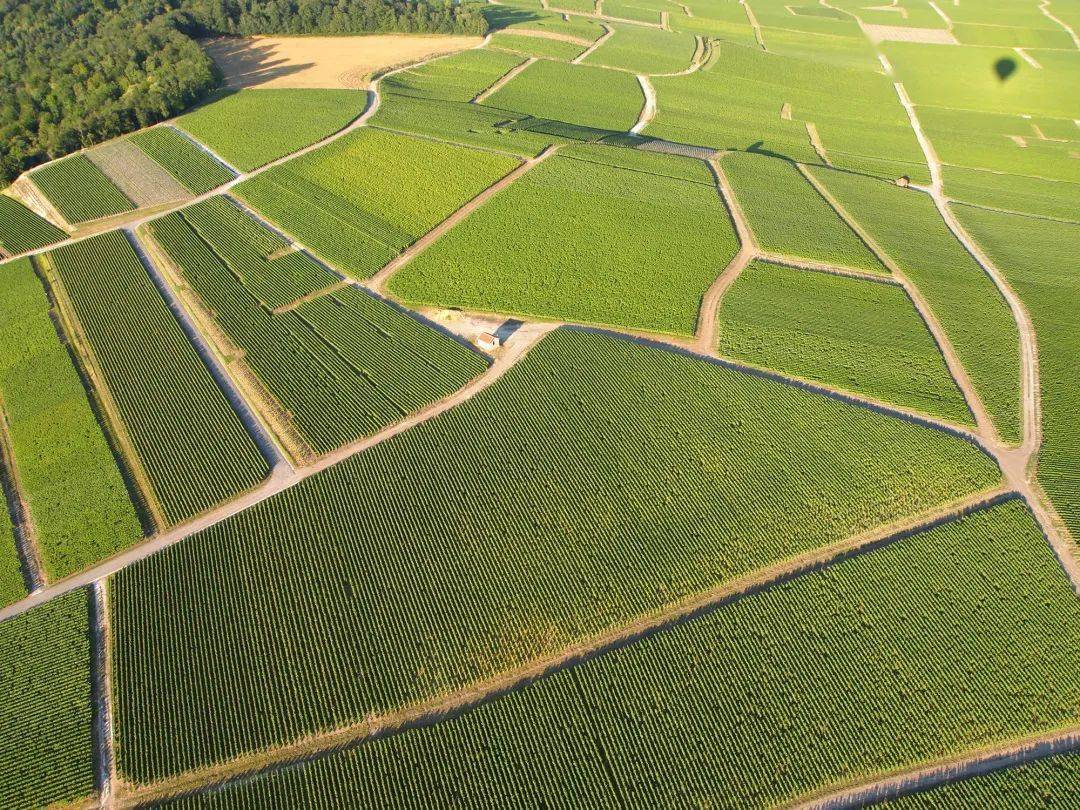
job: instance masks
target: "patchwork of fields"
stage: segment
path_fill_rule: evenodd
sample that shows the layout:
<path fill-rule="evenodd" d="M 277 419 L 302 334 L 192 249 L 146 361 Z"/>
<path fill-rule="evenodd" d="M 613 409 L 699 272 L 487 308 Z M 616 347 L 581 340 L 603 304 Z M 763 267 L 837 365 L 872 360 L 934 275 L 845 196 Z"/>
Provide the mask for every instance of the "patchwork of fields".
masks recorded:
<path fill-rule="evenodd" d="M 98 144 L 91 132 L 69 134 L 84 148 L 26 171 L 0 197 L 0 806 L 774 807 L 819 800 L 836 807 L 1071 807 L 1080 788 L 1080 342 L 1080 24 L 1066 0 L 791 4 L 773 0 L 501 0 L 483 6 L 490 37 L 280 37 L 281 65 L 258 39 L 220 38 L 208 47 L 232 72 L 225 88 L 178 117 Z M 296 13 L 295 31 L 338 25 L 331 6 L 317 0 Z M 373 59 L 375 77 L 332 68 Z"/>

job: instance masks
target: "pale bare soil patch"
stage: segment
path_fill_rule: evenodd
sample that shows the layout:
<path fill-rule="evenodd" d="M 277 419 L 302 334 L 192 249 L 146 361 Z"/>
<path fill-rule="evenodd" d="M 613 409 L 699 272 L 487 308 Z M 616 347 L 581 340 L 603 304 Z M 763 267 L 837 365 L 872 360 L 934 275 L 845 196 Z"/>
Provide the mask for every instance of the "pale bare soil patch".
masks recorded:
<path fill-rule="evenodd" d="M 389 34 L 383 35 L 219 38 L 202 44 L 221 70 L 227 87 L 366 89 L 373 73 L 385 69 L 476 46 L 482 41 L 480 37 Z"/>
<path fill-rule="evenodd" d="M 895 41 L 931 44 L 945 44 L 956 45 L 960 44 L 951 31 L 945 29 L 882 25 L 863 23 L 862 28 L 871 41 L 876 44 L 884 41 Z"/>
<path fill-rule="evenodd" d="M 167 203 L 190 200 L 192 196 L 177 180 L 134 144 L 125 140 L 114 140 L 89 150 L 84 154 L 139 208 L 151 207 Z"/>

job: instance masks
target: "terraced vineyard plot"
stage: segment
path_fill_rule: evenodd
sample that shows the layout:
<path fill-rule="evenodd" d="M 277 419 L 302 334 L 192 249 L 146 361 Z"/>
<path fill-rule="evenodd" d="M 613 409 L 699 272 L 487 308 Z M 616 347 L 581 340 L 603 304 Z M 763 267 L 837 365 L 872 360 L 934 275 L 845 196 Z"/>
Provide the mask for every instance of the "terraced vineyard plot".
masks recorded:
<path fill-rule="evenodd" d="M 492 387 L 435 419 L 411 429 L 117 575 L 113 593 L 120 766 L 126 777 L 140 783 L 444 693 L 534 659 L 771 563 L 921 511 L 998 481 L 1000 473 L 985 455 L 953 437 L 685 356 L 579 331 L 563 330 L 547 337 Z"/>
<path fill-rule="evenodd" d="M 261 89 L 243 90 L 229 94 L 175 120 L 175 124 L 215 151 L 234 167 L 244 171 L 249 171 L 326 137 L 343 128 L 362 113 L 367 104 L 367 92 L 356 90 L 305 89 Z"/>
<path fill-rule="evenodd" d="M 501 77 L 525 60 L 525 56 L 487 49 L 479 50 L 474 49 L 459 53 L 447 58 L 432 61 L 388 76 L 380 82 L 380 93 L 402 95 L 462 102 L 467 102 L 492 85 Z"/>
<path fill-rule="evenodd" d="M 482 356 L 356 288 L 346 288 L 278 313 L 271 312 L 239 279 L 240 271 L 262 260 L 245 236 L 249 228 L 231 219 L 214 220 L 213 211 L 203 205 L 152 223 L 154 237 L 170 255 L 230 341 L 242 350 L 244 362 L 253 370 L 275 400 L 279 417 L 291 431 L 298 431 L 313 451 L 321 454 L 376 431 L 414 411 L 459 389 L 487 366 Z M 310 452 L 304 447 L 293 447 L 298 454 Z M 276 260 L 264 266 L 271 274 Z"/>
<path fill-rule="evenodd" d="M 211 243 L 228 264 L 236 278 L 261 305 L 268 310 L 287 306 L 307 295 L 337 283 L 339 278 L 291 246 L 280 237 L 257 222 L 223 197 L 215 197 L 184 210 L 182 215 L 207 242 Z"/>
<path fill-rule="evenodd" d="M 66 238 L 67 234 L 36 214 L 16 200 L 6 195 L 0 194 L 0 251 L 13 255 L 41 248 Z"/>
<path fill-rule="evenodd" d="M 673 73 L 685 70 L 691 66 L 696 46 L 695 36 L 688 34 L 681 34 L 633 25 L 625 25 L 617 28 L 615 34 L 584 60 L 585 64 L 603 65 L 630 70 L 636 73 Z"/>
<path fill-rule="evenodd" d="M 136 452 L 167 523 L 175 523 L 191 517 L 263 480 L 270 468 L 175 319 L 125 238 L 116 231 L 52 251 L 49 255 Z"/>
<path fill-rule="evenodd" d="M 155 127 L 133 135 L 131 140 L 143 151 L 158 163 L 194 194 L 199 195 L 228 182 L 235 177 L 232 173 L 204 151 L 169 127 Z"/>
<path fill-rule="evenodd" d="M 706 167 L 700 162 L 672 156 L 608 147 L 569 147 L 537 166 L 491 200 L 390 279 L 389 286 L 393 293 L 409 301 L 680 334 L 693 334 L 701 297 L 739 248 L 730 221 Z"/>
<path fill-rule="evenodd" d="M 903 405 L 959 423 L 972 424 L 972 417 L 933 339 L 905 292 L 899 287 L 756 262 L 744 271 L 725 296 L 719 314 L 719 350 L 722 354 Z"/>
<path fill-rule="evenodd" d="M 386 264 L 391 258 L 517 165 L 515 158 L 364 128 L 306 156 L 274 168 L 236 187 L 236 193 L 256 209 L 340 269 L 362 280 Z"/>
<path fill-rule="evenodd" d="M 644 97 L 635 77 L 630 74 L 581 65 L 573 65 L 541 60 L 528 67 L 486 100 L 486 105 L 569 124 L 613 131 L 627 131 L 634 125 L 643 106 Z"/>
<path fill-rule="evenodd" d="M 0 298 L 0 408 L 8 433 L 23 499 L 27 502 L 47 580 L 64 578 L 134 543 L 142 534 L 140 523 L 111 449 L 90 405 L 81 380 L 66 347 L 60 341 L 50 316 L 50 302 L 28 258 L 0 266 L 0 285 L 5 293 Z"/>
<path fill-rule="evenodd" d="M 983 206 L 1064 219 L 1077 219 L 1080 208 L 1080 183 L 1069 183 L 1015 175 L 1006 175 L 956 167 L 945 166 L 943 171 L 945 191 L 953 199 Z"/>
<path fill-rule="evenodd" d="M 526 55 L 568 62 L 573 59 L 586 49 L 587 45 L 564 40 L 510 33 L 497 33 L 491 40 L 491 48 L 517 52 Z"/>
<path fill-rule="evenodd" d="M 78 590 L 54 599 L 0 625 L 0 680 L 7 696 L 0 704 L 0 794 L 6 807 L 42 807 L 81 800 L 94 792 L 92 751 L 88 596 L 85 590 Z"/>
<path fill-rule="evenodd" d="M 963 206 L 955 206 L 953 210 L 974 239 L 988 254 L 1020 297 L 1031 316 L 1037 339 L 1041 396 L 1043 443 L 1038 456 L 1038 479 L 1064 520 L 1073 538 L 1080 538 L 1080 395 L 1076 383 L 1076 366 L 1080 348 L 1077 326 L 1080 321 L 1080 272 L 1076 267 L 1077 247 L 1080 243 L 1080 225 L 1009 215 Z"/>
<path fill-rule="evenodd" d="M 818 789 L 1076 721 L 1078 605 L 1052 555 L 1021 504 L 1012 501 L 725 606 L 708 615 L 555 674 L 448 721 L 374 740 L 348 751 L 212 792 L 177 807 L 302 806 L 329 794 L 346 803 L 386 797 L 401 806 L 513 804 L 524 795 L 545 806 L 575 805 L 579 796 L 590 806 L 706 806 L 730 808 L 774 806 Z M 1052 683 L 1043 699 L 1030 694 L 1033 683 Z M 975 801 L 954 806 L 1006 806 Z"/>
<path fill-rule="evenodd" d="M 610 16 L 656 24 L 660 24 L 660 9 L 669 10 L 668 4 L 660 0 L 652 2 L 648 0 L 605 0 L 603 7 L 603 13 Z"/>
<path fill-rule="evenodd" d="M 736 197 L 760 246 L 770 252 L 883 274 L 889 273 L 873 253 L 790 162 L 733 152 L 722 159 L 721 168 L 728 177 Z"/>
<path fill-rule="evenodd" d="M 961 780 L 926 791 L 883 802 L 880 806 L 895 810 L 920 810 L 924 808 L 1007 807 L 1013 810 L 1037 810 L 1050 807 L 1067 807 L 1080 793 L 1080 753 L 1060 755 Z"/>
<path fill-rule="evenodd" d="M 899 266 L 920 291 L 949 338 L 1001 436 L 1010 443 L 1020 441 L 1020 378 L 1019 337 L 1011 313 L 989 277 L 950 233 L 927 195 L 846 173 L 814 169 L 816 175 L 841 204 Z"/>
<path fill-rule="evenodd" d="M 34 184 L 57 210 L 68 224 L 76 224 L 133 210 L 134 205 L 91 161 L 80 153 L 49 164 L 34 171 L 30 176 Z"/>

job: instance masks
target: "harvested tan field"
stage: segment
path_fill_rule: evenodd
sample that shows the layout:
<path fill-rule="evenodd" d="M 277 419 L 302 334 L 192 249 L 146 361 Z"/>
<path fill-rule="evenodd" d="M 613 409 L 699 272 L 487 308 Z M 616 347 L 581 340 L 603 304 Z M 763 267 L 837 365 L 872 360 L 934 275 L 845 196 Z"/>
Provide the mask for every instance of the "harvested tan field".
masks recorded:
<path fill-rule="evenodd" d="M 172 176 L 134 144 L 126 140 L 114 140 L 89 150 L 84 154 L 139 208 L 151 207 L 165 203 L 190 199 L 192 195 Z"/>
<path fill-rule="evenodd" d="M 959 45 L 958 39 L 947 29 L 881 25 L 863 23 L 861 27 L 874 44 L 884 41 L 897 41 L 930 44 L 944 44 Z"/>
<path fill-rule="evenodd" d="M 367 87 L 371 75 L 376 71 L 421 60 L 432 56 L 476 47 L 482 41 L 480 37 L 387 34 L 381 35 L 222 38 L 205 42 L 204 47 L 222 71 L 227 87 L 362 89 Z"/>

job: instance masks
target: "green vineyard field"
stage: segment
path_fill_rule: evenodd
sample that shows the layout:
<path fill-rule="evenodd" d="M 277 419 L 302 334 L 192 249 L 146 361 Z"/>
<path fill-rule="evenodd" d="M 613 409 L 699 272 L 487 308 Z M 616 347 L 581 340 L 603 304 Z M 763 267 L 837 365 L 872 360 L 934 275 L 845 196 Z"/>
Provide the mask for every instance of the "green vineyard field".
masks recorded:
<path fill-rule="evenodd" d="M 47 165 L 34 171 L 30 176 L 34 183 L 69 224 L 76 224 L 132 210 L 135 206 L 105 175 L 96 165 L 79 153 Z"/>
<path fill-rule="evenodd" d="M 0 194 L 0 250 L 13 255 L 41 248 L 62 240 L 66 237 L 65 233 L 27 208 L 16 200 L 6 195 Z"/>
<path fill-rule="evenodd" d="M 132 136 L 132 140 L 137 146 L 171 174 L 185 187 L 195 195 L 203 194 L 233 179 L 233 174 L 208 154 L 170 127 L 163 126 L 149 129 Z"/>

